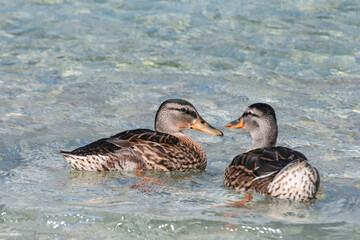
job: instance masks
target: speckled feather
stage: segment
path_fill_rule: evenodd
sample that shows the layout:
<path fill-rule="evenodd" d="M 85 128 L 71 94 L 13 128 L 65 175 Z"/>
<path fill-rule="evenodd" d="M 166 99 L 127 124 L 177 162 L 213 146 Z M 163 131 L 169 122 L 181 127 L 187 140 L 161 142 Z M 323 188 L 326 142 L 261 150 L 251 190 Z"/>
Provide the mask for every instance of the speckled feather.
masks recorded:
<path fill-rule="evenodd" d="M 235 189 L 244 191 L 249 190 L 254 190 L 262 194 L 266 194 L 276 197 L 302 201 L 314 198 L 319 186 L 320 181 L 318 171 L 307 162 L 306 157 L 301 153 L 285 147 L 273 147 L 267 148 L 256 149 L 236 156 L 226 170 L 224 181 L 226 185 Z"/>
<path fill-rule="evenodd" d="M 190 169 L 205 169 L 206 165 L 206 157 L 193 150 L 177 137 L 170 134 L 163 133 L 145 129 L 136 129 L 122 132 L 111 137 L 98 140 L 83 147 L 78 148 L 70 152 L 61 151 L 61 153 L 75 170 L 102 171 L 134 170 L 153 169 L 159 169 L 167 171 L 177 170 L 184 171 Z"/>

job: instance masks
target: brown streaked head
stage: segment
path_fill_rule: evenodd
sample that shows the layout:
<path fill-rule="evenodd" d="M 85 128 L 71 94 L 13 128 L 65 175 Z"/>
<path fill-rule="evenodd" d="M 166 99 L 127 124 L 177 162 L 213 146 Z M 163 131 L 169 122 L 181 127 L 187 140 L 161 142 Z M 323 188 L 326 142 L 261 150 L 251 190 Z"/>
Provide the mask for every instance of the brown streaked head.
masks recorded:
<path fill-rule="evenodd" d="M 205 133 L 217 136 L 221 136 L 224 134 L 217 129 L 213 127 L 208 123 L 200 116 L 195 108 L 192 104 L 185 100 L 179 99 L 169 99 L 161 104 L 158 111 L 156 115 L 155 123 L 155 127 L 156 131 L 158 131 L 171 134 L 172 133 L 180 132 L 187 129 L 193 129 L 205 132 Z"/>

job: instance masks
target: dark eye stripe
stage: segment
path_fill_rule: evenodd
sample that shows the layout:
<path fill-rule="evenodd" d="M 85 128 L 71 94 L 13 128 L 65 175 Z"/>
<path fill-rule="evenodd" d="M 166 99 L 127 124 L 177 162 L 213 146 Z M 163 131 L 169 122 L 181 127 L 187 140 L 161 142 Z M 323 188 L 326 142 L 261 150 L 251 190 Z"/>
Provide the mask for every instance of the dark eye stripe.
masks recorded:
<path fill-rule="evenodd" d="M 170 110 L 174 110 L 184 113 L 188 113 L 188 110 L 185 108 L 167 108 Z"/>
<path fill-rule="evenodd" d="M 188 110 L 187 108 L 186 112 L 183 112 L 182 108 L 167 108 L 170 110 L 175 110 L 181 112 L 185 114 L 188 114 L 195 118 L 197 118 L 197 113 L 194 111 Z"/>
<path fill-rule="evenodd" d="M 247 112 L 243 114 L 245 115 L 243 116 L 251 116 L 258 117 L 260 116 L 251 112 Z"/>
<path fill-rule="evenodd" d="M 169 110 L 173 110 L 180 111 L 181 113 L 181 109 L 179 108 L 168 108 Z"/>

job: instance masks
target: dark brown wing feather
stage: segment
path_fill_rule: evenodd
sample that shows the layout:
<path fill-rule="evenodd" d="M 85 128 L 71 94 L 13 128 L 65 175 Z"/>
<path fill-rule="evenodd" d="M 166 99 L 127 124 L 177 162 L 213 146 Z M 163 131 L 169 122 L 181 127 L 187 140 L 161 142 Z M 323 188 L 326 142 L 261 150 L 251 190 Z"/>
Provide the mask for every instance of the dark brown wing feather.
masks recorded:
<path fill-rule="evenodd" d="M 176 137 L 172 135 L 154 131 L 147 129 L 135 129 L 122 132 L 110 137 L 98 140 L 83 147 L 78 148 L 70 152 L 62 152 L 62 153 L 80 156 L 97 155 L 109 156 L 112 160 L 110 161 L 117 161 L 117 158 L 122 157 L 122 152 L 127 149 L 137 153 L 138 159 L 135 161 L 141 161 L 145 163 L 147 169 L 177 170 L 200 169 L 204 169 L 206 166 L 206 160 L 203 162 L 200 156 L 197 152 L 191 150 Z"/>
<path fill-rule="evenodd" d="M 103 138 L 103 139 L 98 140 L 87 145 L 73 150 L 74 151 L 60 151 L 60 153 L 66 153 L 75 155 L 79 156 L 96 155 L 106 155 L 110 153 L 113 153 L 120 150 L 122 148 L 121 147 L 107 141 L 108 140 L 107 138 Z"/>
<path fill-rule="evenodd" d="M 171 144 L 176 144 L 180 141 L 179 140 L 178 138 L 172 135 L 147 129 L 136 129 L 132 130 L 128 130 L 117 134 L 109 138 L 114 139 L 125 140 L 130 142 L 134 142 L 142 140 L 146 141 L 150 141 L 158 143 Z"/>
<path fill-rule="evenodd" d="M 135 129 L 133 130 L 127 130 L 112 136 L 109 138 L 104 138 L 91 143 L 85 146 L 76 149 L 70 152 L 62 151 L 60 153 L 69 153 L 80 156 L 95 155 L 105 155 L 119 151 L 120 149 L 130 147 L 140 141 L 148 141 L 160 143 L 175 144 L 179 141 L 176 137 L 168 134 L 157 132 L 147 129 Z"/>
<path fill-rule="evenodd" d="M 253 189 L 261 193 L 266 193 L 268 184 L 269 184 L 280 170 L 293 161 L 300 159 L 306 160 L 306 157 L 301 153 L 285 147 L 273 147 L 271 148 L 256 149 L 236 156 L 226 170 L 224 180 L 225 184 L 230 187 L 241 190 L 248 190 Z"/>

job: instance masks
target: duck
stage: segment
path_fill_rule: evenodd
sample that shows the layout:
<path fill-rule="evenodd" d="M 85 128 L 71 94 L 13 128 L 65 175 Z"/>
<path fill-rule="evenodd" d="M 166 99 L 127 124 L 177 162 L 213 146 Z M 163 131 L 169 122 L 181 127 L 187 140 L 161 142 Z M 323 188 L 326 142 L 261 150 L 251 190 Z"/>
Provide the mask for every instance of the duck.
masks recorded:
<path fill-rule="evenodd" d="M 225 185 L 229 187 L 237 190 L 250 192 L 255 191 L 262 194 L 282 199 L 287 199 L 295 201 L 307 201 L 312 199 L 316 199 L 316 194 L 319 188 L 320 182 L 320 178 L 318 170 L 311 165 L 305 155 L 292 149 L 286 147 L 276 146 L 278 134 L 278 129 L 275 111 L 271 106 L 265 103 L 256 103 L 249 106 L 245 111 L 240 118 L 230 122 L 225 125 L 226 128 L 233 129 L 239 128 L 244 129 L 249 133 L 252 139 L 252 145 L 250 149 L 245 152 L 234 157 L 232 161 L 225 171 L 224 180 Z M 247 196 L 247 200 L 253 197 Z"/>
<path fill-rule="evenodd" d="M 157 170 L 170 171 L 178 170 L 183 171 L 194 169 L 205 170 L 207 163 L 207 157 L 203 148 L 194 140 L 183 132 L 184 130 L 193 129 L 215 136 L 223 136 L 223 133 L 206 122 L 191 103 L 182 99 L 168 99 L 161 104 L 155 116 L 155 130 L 145 129 L 135 129 L 124 131 L 112 136 L 95 141 L 85 146 L 77 148 L 71 151 L 60 151 L 60 153 L 67 161 L 74 170 L 99 171 L 139 171 L 151 169 Z"/>

